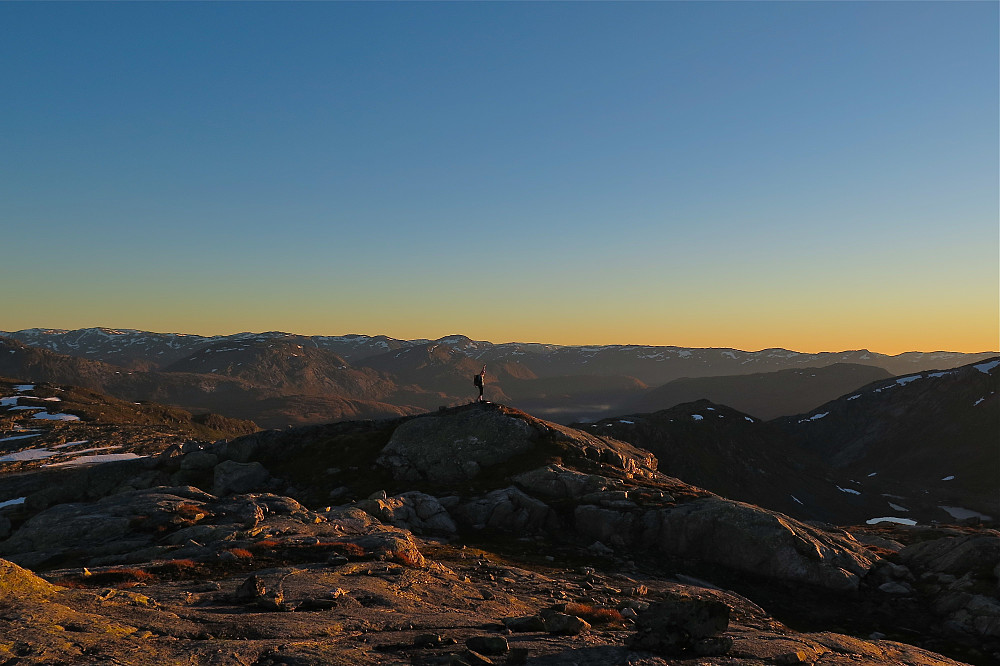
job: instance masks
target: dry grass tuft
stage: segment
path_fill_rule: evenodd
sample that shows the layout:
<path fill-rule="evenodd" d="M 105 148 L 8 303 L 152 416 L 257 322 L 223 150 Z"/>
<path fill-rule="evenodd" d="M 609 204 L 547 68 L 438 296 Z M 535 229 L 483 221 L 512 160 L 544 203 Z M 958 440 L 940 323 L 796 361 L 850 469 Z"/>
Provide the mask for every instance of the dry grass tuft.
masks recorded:
<path fill-rule="evenodd" d="M 254 549 L 273 549 L 281 546 L 282 542 L 278 540 L 274 539 L 263 539 L 252 544 L 250 547 Z"/>
<path fill-rule="evenodd" d="M 604 624 L 621 623 L 625 620 L 618 610 L 610 608 L 578 603 L 567 603 L 565 609 L 565 613 L 579 617 L 592 624 Z"/>

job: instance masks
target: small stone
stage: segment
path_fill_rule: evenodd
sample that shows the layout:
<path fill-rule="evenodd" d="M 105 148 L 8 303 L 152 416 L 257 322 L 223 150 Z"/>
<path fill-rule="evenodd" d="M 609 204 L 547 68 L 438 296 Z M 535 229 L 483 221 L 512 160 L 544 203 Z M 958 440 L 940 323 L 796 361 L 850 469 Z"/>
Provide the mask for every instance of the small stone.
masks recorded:
<path fill-rule="evenodd" d="M 812 664 L 818 659 L 819 655 L 811 649 L 803 648 L 792 652 L 782 654 L 775 656 L 775 663 L 781 665 Z"/>
<path fill-rule="evenodd" d="M 506 638 L 502 636 L 487 636 L 475 636 L 467 639 L 466 646 L 472 651 L 486 655 L 498 655 L 503 654 L 509 651 L 509 645 Z"/>
<path fill-rule="evenodd" d="M 527 648 L 513 648 L 508 653 L 505 663 L 509 666 L 519 666 L 527 663 L 528 658 L 530 654 L 530 650 Z"/>
<path fill-rule="evenodd" d="M 541 617 L 536 615 L 521 617 L 508 617 L 501 620 L 505 627 L 511 631 L 516 633 L 533 632 L 541 632 L 546 630 L 545 624 Z"/>
<path fill-rule="evenodd" d="M 491 666 L 495 663 L 491 659 L 479 653 L 472 650 L 467 650 L 460 656 L 466 661 L 464 662 L 472 666 Z"/>
<path fill-rule="evenodd" d="M 712 657 L 721 656 L 727 653 L 733 647 L 733 639 L 727 636 L 717 636 L 715 637 L 703 638 L 694 642 L 693 646 L 693 650 L 696 655 L 703 657 Z"/>
<path fill-rule="evenodd" d="M 262 580 L 257 575 L 251 575 L 237 588 L 233 595 L 233 600 L 242 602 L 255 601 L 263 598 L 267 590 Z"/>
<path fill-rule="evenodd" d="M 421 634 L 415 637 L 413 643 L 414 647 L 423 648 L 438 647 L 444 644 L 444 638 L 442 635 L 433 633 L 428 633 L 426 634 Z"/>
<path fill-rule="evenodd" d="M 589 546 L 588 546 L 586 550 L 591 553 L 598 556 L 611 557 L 615 551 L 599 541 L 596 541 Z"/>
<path fill-rule="evenodd" d="M 892 581 L 880 585 L 878 589 L 886 594 L 899 595 L 905 595 L 912 594 L 913 591 L 911 587 L 905 583 L 903 583 Z"/>
<path fill-rule="evenodd" d="M 591 630 L 591 625 L 579 617 L 559 612 L 554 613 L 544 620 L 545 630 L 551 634 L 568 635 L 576 635 Z"/>

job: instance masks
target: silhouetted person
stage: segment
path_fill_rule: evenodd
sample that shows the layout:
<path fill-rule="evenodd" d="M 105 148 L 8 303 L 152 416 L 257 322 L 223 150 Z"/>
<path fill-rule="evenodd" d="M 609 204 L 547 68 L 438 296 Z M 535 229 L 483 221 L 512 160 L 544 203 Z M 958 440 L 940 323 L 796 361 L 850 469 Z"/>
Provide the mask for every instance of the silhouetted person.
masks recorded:
<path fill-rule="evenodd" d="M 484 365 L 482 371 L 478 374 L 474 376 L 474 384 L 479 390 L 478 402 L 484 402 L 484 388 L 486 373 L 486 365 Z"/>

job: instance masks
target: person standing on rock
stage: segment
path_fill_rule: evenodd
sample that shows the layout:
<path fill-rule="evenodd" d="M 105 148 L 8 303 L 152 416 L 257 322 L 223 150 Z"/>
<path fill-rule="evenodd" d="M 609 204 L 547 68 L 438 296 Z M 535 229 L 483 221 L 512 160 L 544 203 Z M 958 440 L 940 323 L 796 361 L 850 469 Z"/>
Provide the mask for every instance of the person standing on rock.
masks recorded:
<path fill-rule="evenodd" d="M 484 402 L 484 388 L 486 373 L 486 365 L 484 365 L 480 373 L 474 376 L 474 384 L 479 390 L 478 402 Z"/>

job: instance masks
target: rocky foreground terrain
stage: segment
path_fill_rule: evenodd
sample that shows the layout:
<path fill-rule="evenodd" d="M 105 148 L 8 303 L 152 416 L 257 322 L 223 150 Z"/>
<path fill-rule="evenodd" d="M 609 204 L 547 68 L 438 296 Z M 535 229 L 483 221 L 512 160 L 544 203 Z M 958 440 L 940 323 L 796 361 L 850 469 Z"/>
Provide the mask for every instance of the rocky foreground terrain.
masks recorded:
<path fill-rule="evenodd" d="M 97 465 L 42 468 L 0 477 L 0 664 L 661 664 L 906 664 L 995 663 L 1000 660 L 1000 533 L 985 526 L 915 527 L 884 525 L 845 528 L 799 522 L 782 514 L 723 498 L 660 473 L 653 454 L 620 441 L 550 423 L 499 405 L 475 404 L 412 417 L 261 432 L 209 445 L 189 442 L 149 456 Z"/>

